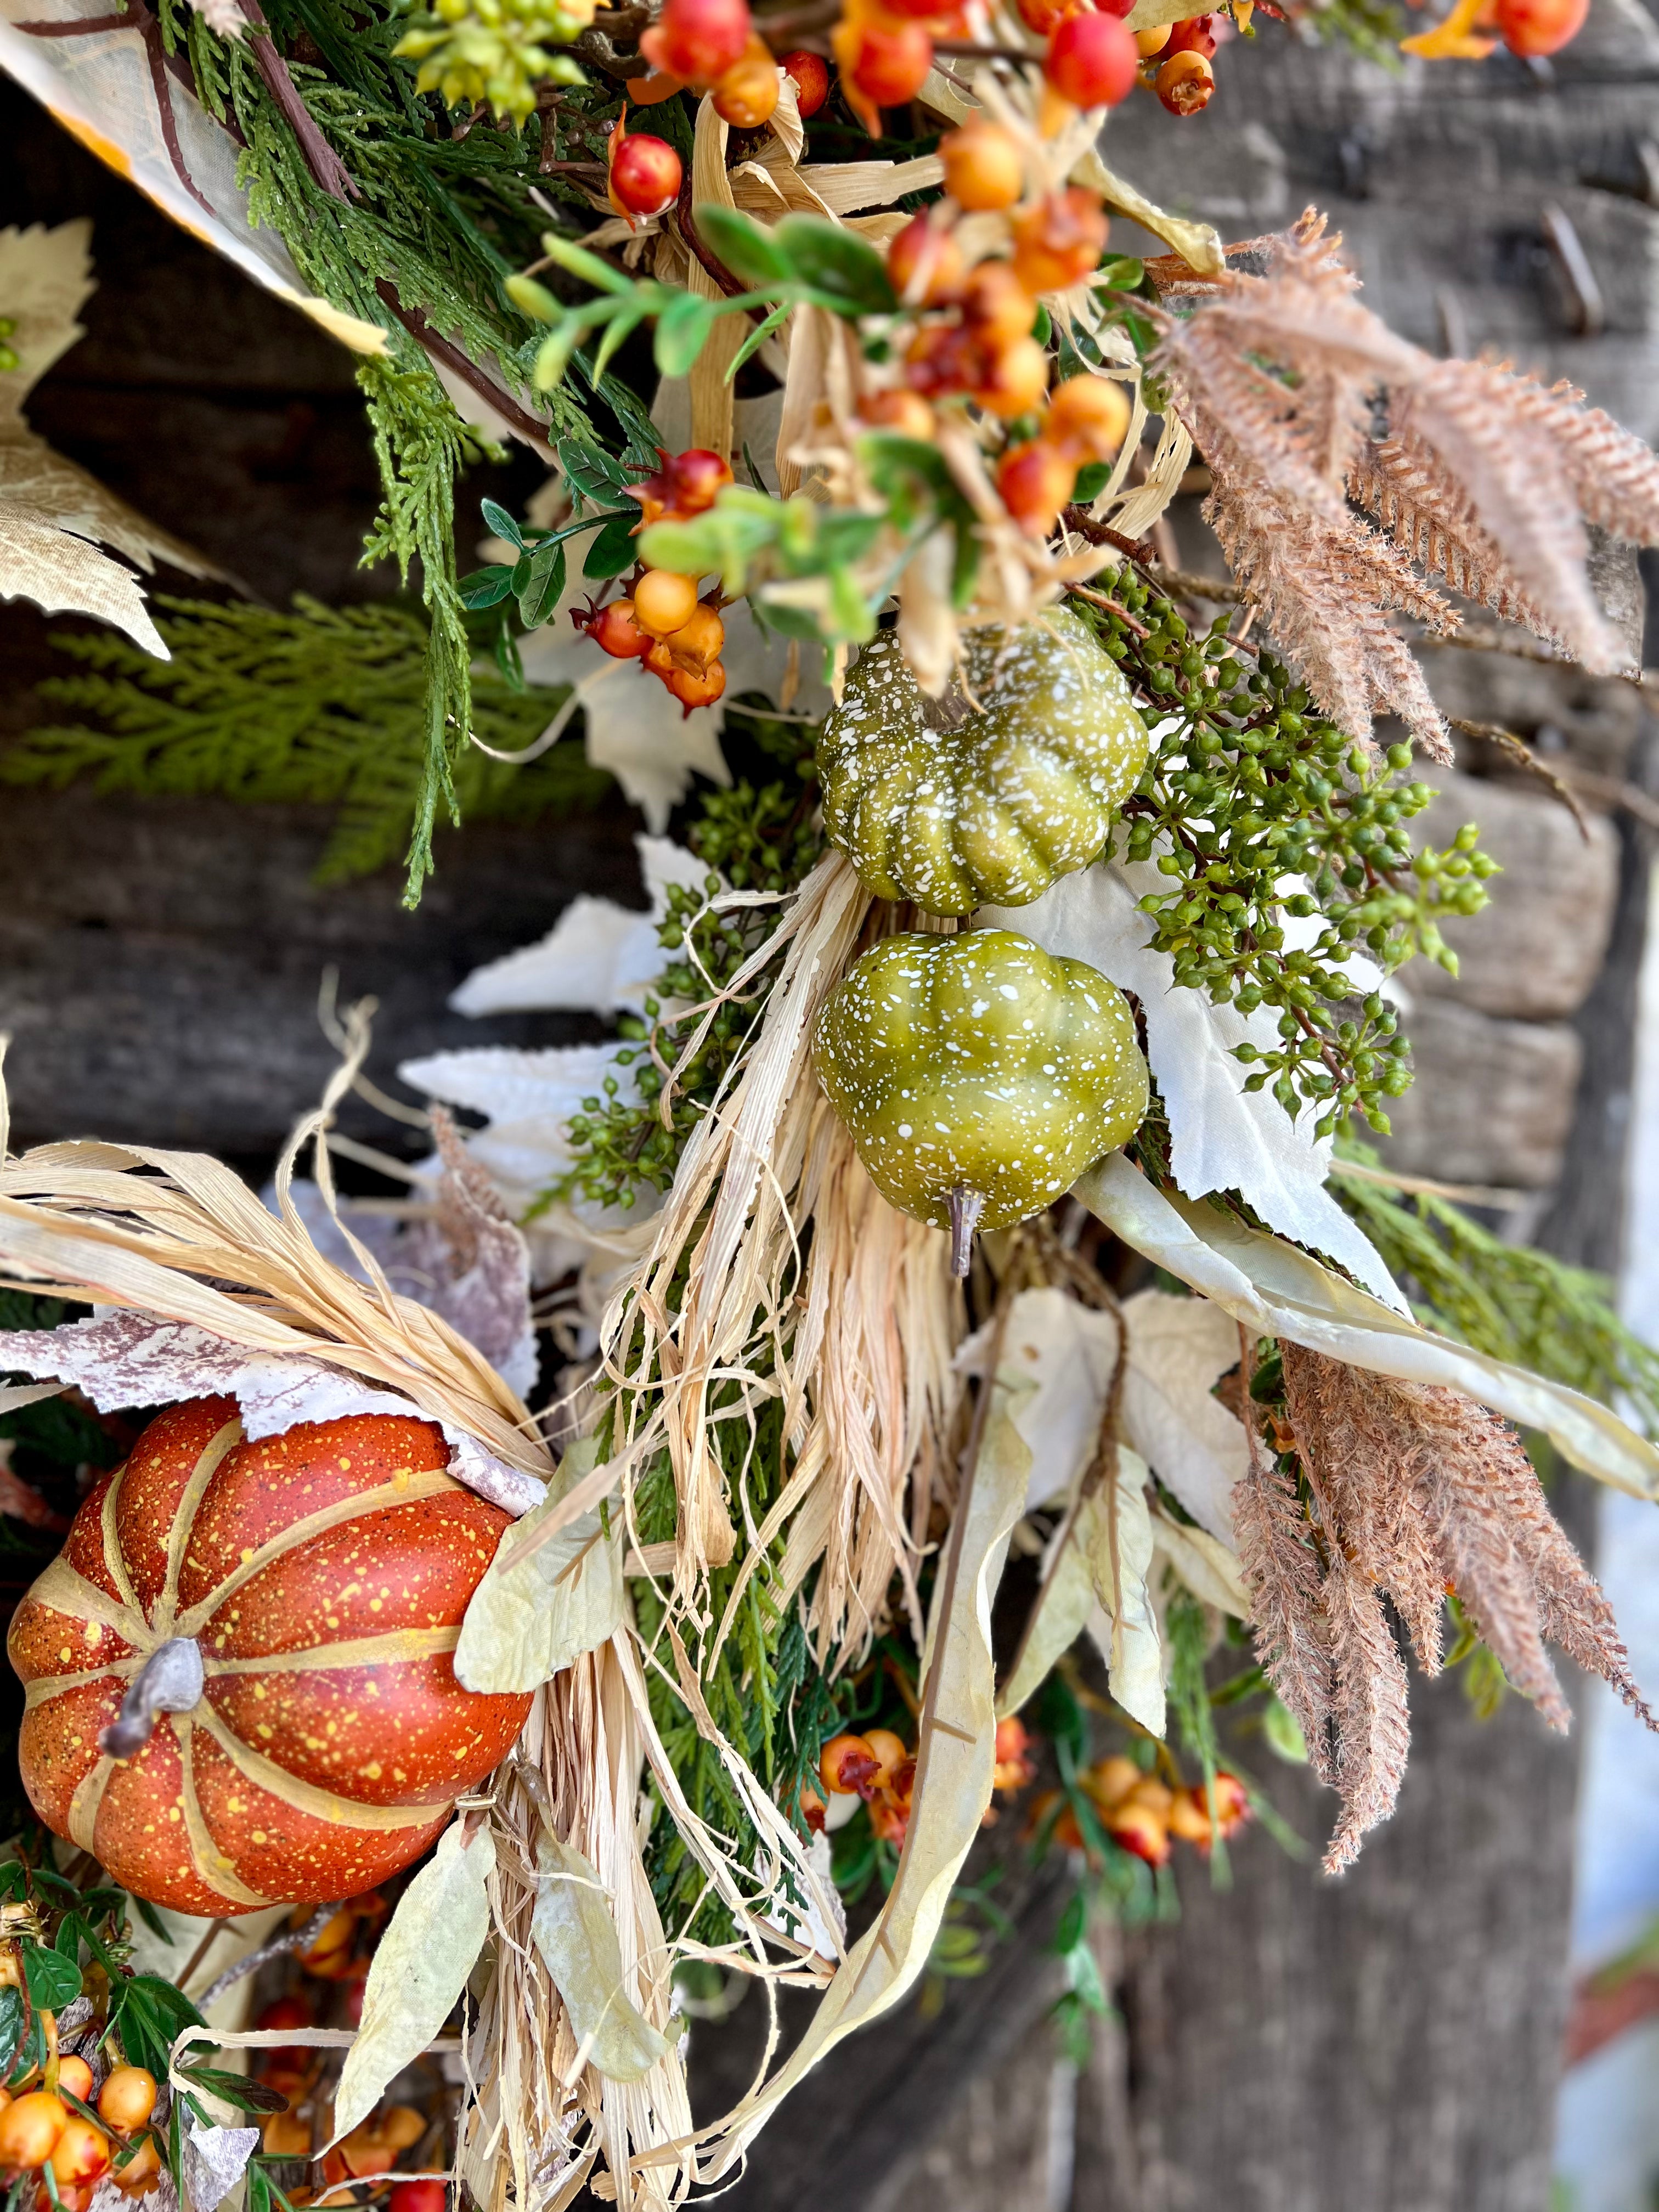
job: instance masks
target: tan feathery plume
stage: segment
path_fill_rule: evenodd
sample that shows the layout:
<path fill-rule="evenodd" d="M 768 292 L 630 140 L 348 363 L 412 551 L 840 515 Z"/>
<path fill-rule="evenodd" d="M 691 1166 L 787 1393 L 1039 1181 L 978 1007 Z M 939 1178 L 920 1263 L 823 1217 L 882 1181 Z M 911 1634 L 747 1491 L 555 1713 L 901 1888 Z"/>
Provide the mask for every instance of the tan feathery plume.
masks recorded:
<path fill-rule="evenodd" d="M 1264 1663 L 1279 1687 L 1279 1674 L 1265 1654 L 1281 1642 L 1288 1608 L 1330 1655 L 1334 1777 L 1344 1809 L 1325 1863 L 1331 1872 L 1351 1862 L 1364 1831 L 1391 1812 L 1403 1770 L 1408 1735 L 1404 1666 L 1381 1601 L 1386 1595 L 1405 1620 L 1428 1673 L 1441 1665 L 1439 1614 L 1443 1594 L 1452 1591 L 1514 1685 L 1556 1726 L 1565 1729 L 1571 1715 L 1542 1640 L 1547 1634 L 1582 1665 L 1601 1674 L 1651 1726 L 1606 1598 L 1552 1515 L 1536 1474 L 1514 1431 L 1494 1414 L 1449 1388 L 1413 1384 L 1368 1374 L 1286 1341 L 1280 1346 L 1289 1419 L 1318 1521 L 1324 1571 L 1316 1590 L 1308 1588 L 1306 1542 L 1293 1525 L 1276 1525 L 1271 1550 L 1261 1543 L 1259 1468 L 1233 1495 Z M 1295 1495 L 1287 1475 L 1275 1474 L 1280 1501 Z"/>
<path fill-rule="evenodd" d="M 1395 335 L 1354 297 L 1356 281 L 1312 210 L 1286 234 L 1229 251 L 1243 263 L 1201 284 L 1153 263 L 1170 315 L 1154 363 L 1213 477 L 1206 513 L 1240 582 L 1260 606 L 1272 635 L 1325 709 L 1354 737 L 1369 741 L 1374 713 L 1397 713 L 1431 753 L 1447 757 L 1444 728 L 1411 653 L 1387 618 L 1397 608 L 1441 630 L 1454 625 L 1451 606 L 1412 564 L 1534 630 L 1598 673 L 1617 670 L 1628 656 L 1588 583 L 1586 521 L 1642 543 L 1659 542 L 1659 459 L 1567 386 L 1547 387 L 1492 362 L 1439 361 Z M 1379 531 L 1350 501 L 1378 517 Z"/>

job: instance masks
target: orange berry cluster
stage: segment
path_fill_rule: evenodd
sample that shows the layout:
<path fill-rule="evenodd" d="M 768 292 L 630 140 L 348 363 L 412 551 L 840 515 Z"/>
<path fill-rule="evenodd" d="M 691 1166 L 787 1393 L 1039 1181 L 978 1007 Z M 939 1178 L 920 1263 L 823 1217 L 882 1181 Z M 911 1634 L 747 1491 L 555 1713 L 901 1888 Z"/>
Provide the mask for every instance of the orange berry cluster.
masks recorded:
<path fill-rule="evenodd" d="M 715 112 L 733 129 L 757 129 L 771 119 L 780 95 L 779 65 L 753 26 L 747 0 L 669 0 L 661 17 L 641 36 L 640 51 L 653 65 L 653 75 L 630 82 L 631 97 L 640 105 L 655 104 L 686 87 L 711 93 Z M 804 118 L 816 112 L 828 92 L 827 71 L 818 56 L 796 53 L 785 58 L 784 71 L 796 81 L 799 109 Z M 667 200 L 659 189 L 656 204 L 631 211 L 654 214 Z M 665 165 L 658 162 L 654 176 L 666 175 Z M 678 160 L 672 191 L 679 190 Z"/>
<path fill-rule="evenodd" d="M 1172 114 L 1186 117 L 1200 112 L 1208 103 L 1215 89 L 1212 60 L 1218 43 L 1218 15 L 1205 14 L 1135 34 L 1144 80 L 1150 83 L 1165 108 Z"/>
<path fill-rule="evenodd" d="M 947 198 L 910 220 L 888 246 L 888 274 L 902 303 L 919 312 L 919 325 L 902 362 L 903 384 L 869 392 L 860 404 L 864 421 L 926 441 L 936 434 L 935 406 L 951 400 L 967 401 L 1006 423 L 1038 417 L 1037 434 L 1006 449 L 998 471 L 999 490 L 1013 520 L 1035 537 L 1047 536 L 1072 496 L 1079 469 L 1117 454 L 1130 424 L 1131 406 L 1121 384 L 1105 377 L 1079 374 L 1048 393 L 1049 357 L 1036 336 L 1040 295 L 1065 291 L 1086 279 L 1099 264 L 1109 231 L 1099 199 L 1075 185 L 1024 201 L 1025 153 L 1013 131 L 981 117 L 941 142 Z M 1007 252 L 968 263 L 960 217 L 994 212 L 1007 216 Z"/>
<path fill-rule="evenodd" d="M 1102 1826 L 1121 1848 L 1157 1868 L 1169 1862 L 1176 1838 L 1190 1844 L 1203 1853 L 1210 1850 L 1213 1836 L 1208 1799 L 1203 1784 L 1174 1790 L 1144 1771 L 1133 1759 L 1119 1753 L 1099 1762 L 1079 1776 L 1080 1784 L 1098 1813 Z M 1224 1840 L 1237 1833 L 1249 1818 L 1249 1796 L 1237 1777 L 1221 1770 L 1214 1777 L 1215 1831 Z M 1053 1826 L 1054 1839 L 1070 1849 L 1087 1849 L 1073 1807 L 1064 1804 Z M 1060 1799 L 1059 1792 L 1049 1792 L 1032 1808 L 1032 1826 L 1037 1827 Z"/>
<path fill-rule="evenodd" d="M 571 615 L 574 623 L 613 659 L 638 659 L 642 668 L 658 678 L 686 712 L 718 702 L 726 689 L 726 672 L 720 658 L 726 638 L 718 590 L 700 600 L 695 578 L 672 570 L 646 568 L 638 573 L 630 595 Z M 710 450 L 694 448 L 672 457 L 659 448 L 660 470 L 629 491 L 641 507 L 641 530 L 660 520 L 684 520 L 706 511 L 733 477 L 728 464 Z"/>
<path fill-rule="evenodd" d="M 66 2212 L 85 2212 L 96 2186 L 106 2177 L 125 2195 L 139 2197 L 157 2186 L 161 2165 L 155 2139 L 145 2130 L 158 2098 L 157 2081 L 146 2069 L 123 2065 L 111 2070 L 95 2092 L 100 2125 L 76 2107 L 93 2104 L 95 2080 L 90 2063 L 76 2055 L 48 2063 L 40 2088 L 21 2085 L 20 2094 L 0 2089 L 0 2169 L 9 2182 L 31 2171 L 42 2177 L 26 2199 L 33 2212 L 46 2212 L 55 2197 Z M 49 2049 L 55 2049 L 55 2026 L 49 2030 Z"/>
<path fill-rule="evenodd" d="M 818 1773 L 825 1791 L 835 1796 L 858 1795 L 868 1807 L 872 1830 L 878 1838 L 902 1847 L 908 1830 L 916 1769 L 916 1758 L 893 1730 L 878 1728 L 861 1734 L 842 1733 L 827 1741 L 819 1752 Z M 822 1827 L 825 1810 L 821 1800 L 815 1808 L 806 1801 L 817 1793 L 803 1792 L 802 1804 L 810 1826 Z"/>

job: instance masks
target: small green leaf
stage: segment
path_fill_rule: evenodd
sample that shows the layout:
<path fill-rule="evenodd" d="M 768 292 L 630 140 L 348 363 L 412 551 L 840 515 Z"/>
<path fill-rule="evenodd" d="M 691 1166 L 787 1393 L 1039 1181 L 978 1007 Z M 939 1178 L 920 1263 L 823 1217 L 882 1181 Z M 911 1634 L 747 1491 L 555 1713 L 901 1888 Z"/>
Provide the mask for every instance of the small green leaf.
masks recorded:
<path fill-rule="evenodd" d="M 621 346 L 646 318 L 647 309 L 641 302 L 629 301 L 620 304 L 608 322 L 594 356 L 592 375 L 596 385 L 603 380 L 609 364 Z"/>
<path fill-rule="evenodd" d="M 63 2008 L 82 1992 L 82 1974 L 78 1963 L 26 1937 L 21 1944 L 23 1970 L 30 1999 L 36 2007 L 55 2011 Z"/>
<path fill-rule="evenodd" d="M 882 257 L 874 246 L 850 229 L 822 217 L 796 213 L 787 216 L 776 227 L 775 245 L 786 255 L 795 279 L 829 297 L 843 314 L 892 313 L 899 305 Z"/>
<path fill-rule="evenodd" d="M 1115 257 L 1106 260 L 1091 281 L 1092 289 L 1133 292 L 1139 289 L 1146 279 L 1144 261 L 1133 257 Z"/>
<path fill-rule="evenodd" d="M 525 550 L 525 542 L 519 525 L 513 516 L 497 502 L 488 497 L 481 501 L 481 514 L 485 523 L 494 534 L 504 539 L 521 552 Z"/>
<path fill-rule="evenodd" d="M 620 463 L 603 449 L 586 441 L 572 438 L 561 442 L 556 450 L 564 478 L 584 501 L 595 504 L 611 504 L 617 491 L 626 488 L 630 480 Z"/>
<path fill-rule="evenodd" d="M 526 631 L 535 630 L 550 618 L 563 595 L 567 577 L 567 556 L 562 543 L 543 546 L 532 561 L 530 580 L 518 592 L 520 617 Z"/>
<path fill-rule="evenodd" d="M 638 540 L 632 535 L 639 517 L 631 513 L 614 514 L 592 541 L 583 563 L 583 576 L 592 580 L 605 580 L 623 574 L 633 565 L 639 554 Z"/>
<path fill-rule="evenodd" d="M 505 565 L 496 564 L 482 568 L 460 580 L 457 588 L 463 606 L 474 612 L 495 605 L 506 599 L 513 588 L 514 569 Z"/>
<path fill-rule="evenodd" d="M 1079 472 L 1073 492 L 1073 503 L 1088 505 L 1103 490 L 1111 473 L 1111 465 L 1104 462 L 1092 462 L 1085 465 Z"/>
<path fill-rule="evenodd" d="M 532 319 L 546 324 L 554 323 L 561 312 L 560 304 L 550 292 L 534 279 L 526 276 L 515 275 L 505 280 L 503 289 L 512 303 Z"/>
<path fill-rule="evenodd" d="M 15 1986 L 0 1987 L 0 2079 L 9 2074 L 24 2035 L 25 2020 L 22 1992 Z"/>
<path fill-rule="evenodd" d="M 636 281 L 618 270 L 591 252 L 553 233 L 544 234 L 542 243 L 547 257 L 598 290 L 619 297 L 629 296 L 636 290 Z"/>
<path fill-rule="evenodd" d="M 688 292 L 678 295 L 656 323 L 653 353 L 656 369 L 663 377 L 678 377 L 686 374 L 698 356 L 713 325 L 714 303 L 696 295 Z"/>
<path fill-rule="evenodd" d="M 1262 1714 L 1263 1735 L 1270 1749 L 1287 1763 L 1306 1765 L 1309 1759 L 1309 1752 L 1300 1725 L 1288 1707 L 1275 1695 L 1269 1698 Z"/>
<path fill-rule="evenodd" d="M 207 2093 L 245 2111 L 269 2113 L 287 2110 L 289 2100 L 279 2091 L 244 2075 L 202 2065 L 189 2064 L 177 2068 L 178 2074 Z"/>
<path fill-rule="evenodd" d="M 695 208 L 694 220 L 698 234 L 712 252 L 737 276 L 755 289 L 771 290 L 789 283 L 797 273 L 779 233 L 769 232 L 747 216 L 714 202 Z"/>
<path fill-rule="evenodd" d="M 765 318 L 750 331 L 734 356 L 726 371 L 726 381 L 732 382 L 738 371 L 781 325 L 791 311 L 792 302 L 786 301 L 769 312 Z"/>

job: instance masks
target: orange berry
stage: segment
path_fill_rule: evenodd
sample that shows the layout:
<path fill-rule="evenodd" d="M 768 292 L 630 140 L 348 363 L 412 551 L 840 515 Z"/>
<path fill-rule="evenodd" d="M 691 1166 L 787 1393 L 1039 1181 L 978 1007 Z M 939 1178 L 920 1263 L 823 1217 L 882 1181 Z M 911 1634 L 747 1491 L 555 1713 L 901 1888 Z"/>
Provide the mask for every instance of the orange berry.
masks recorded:
<path fill-rule="evenodd" d="M 633 594 L 634 617 L 638 627 L 661 640 L 684 626 L 699 601 L 695 579 L 665 569 L 652 569 L 639 580 Z"/>
<path fill-rule="evenodd" d="M 1128 1801 L 1107 1815 L 1105 1826 L 1121 1847 L 1155 1867 L 1166 1863 L 1170 1855 L 1171 1846 L 1167 1825 L 1163 1817 L 1148 1805 Z"/>
<path fill-rule="evenodd" d="M 1150 58 L 1163 52 L 1169 44 L 1172 26 L 1166 24 L 1133 33 L 1137 53 L 1143 61 Z"/>
<path fill-rule="evenodd" d="M 1250 1820 L 1251 1810 L 1248 1791 L 1238 1778 L 1222 1769 L 1214 1776 L 1212 1788 L 1217 1819 L 1224 1837 L 1230 1837 Z"/>
<path fill-rule="evenodd" d="M 868 424 L 925 442 L 935 436 L 937 425 L 933 410 L 917 392 L 898 388 L 867 395 L 859 404 L 860 417 Z"/>
<path fill-rule="evenodd" d="M 751 36 L 752 24 L 746 0 L 670 0 L 660 19 L 640 36 L 640 51 L 658 68 L 688 82 L 713 82 L 742 56 Z"/>
<path fill-rule="evenodd" d="M 0 1987 L 21 1987 L 22 1983 L 21 1969 L 18 1953 L 15 1944 L 8 1943 L 0 1947 Z"/>
<path fill-rule="evenodd" d="M 877 1788 L 890 1789 L 896 1772 L 909 1756 L 901 1739 L 893 1730 L 878 1728 L 866 1731 L 864 1739 L 878 1764 L 874 1782 Z"/>
<path fill-rule="evenodd" d="M 1085 0 L 1017 0 L 1018 11 L 1028 28 L 1039 36 L 1046 38 L 1067 17 L 1080 11 Z"/>
<path fill-rule="evenodd" d="M 0 2112 L 0 2166 L 13 2168 L 38 2167 L 49 2159 L 70 2118 L 68 2108 L 55 2096 L 39 2089 L 19 2097 Z"/>
<path fill-rule="evenodd" d="M 1143 1777 L 1126 1796 L 1123 1803 L 1138 1806 L 1152 1810 L 1161 1819 L 1167 1820 L 1170 1808 L 1174 1800 L 1175 1791 L 1154 1777 Z"/>
<path fill-rule="evenodd" d="M 1134 40 L 1123 22 L 1112 15 L 1081 14 L 1067 17 L 1054 30 L 1043 65 L 1047 82 L 1064 99 L 1084 109 L 1115 105 L 1127 96 L 1137 80 L 1139 57 Z"/>
<path fill-rule="evenodd" d="M 682 704 L 688 715 L 693 709 L 714 704 L 725 692 L 726 680 L 724 667 L 718 659 L 702 671 L 677 666 L 663 680 L 671 695 Z"/>
<path fill-rule="evenodd" d="M 1208 104 L 1215 88 L 1213 72 L 1208 58 L 1188 48 L 1173 55 L 1159 68 L 1154 83 L 1158 98 L 1168 112 L 1177 116 L 1188 116 L 1200 112 Z"/>
<path fill-rule="evenodd" d="M 605 653 L 616 659 L 638 658 L 646 649 L 651 641 L 635 621 L 633 600 L 625 598 L 606 605 L 586 625 L 588 635 Z"/>
<path fill-rule="evenodd" d="M 1132 405 L 1123 385 L 1108 378 L 1082 374 L 1062 382 L 1051 395 L 1045 434 L 1056 442 L 1076 446 L 1087 459 L 1107 460 L 1120 451 L 1132 420 Z"/>
<path fill-rule="evenodd" d="M 1167 1817 L 1170 1832 L 1176 1838 L 1200 1846 L 1208 1845 L 1211 1840 L 1211 1824 L 1201 1787 L 1186 1789 L 1176 1793 Z"/>
<path fill-rule="evenodd" d="M 918 22 L 907 21 L 888 25 L 867 23 L 858 26 L 849 43 L 851 60 L 844 64 L 844 73 L 855 90 L 877 108 L 900 106 L 915 97 L 933 64 L 933 41 Z"/>
<path fill-rule="evenodd" d="M 112 2128 L 125 2134 L 136 2130 L 150 2118 L 158 2094 L 156 2080 L 148 2069 L 135 2066 L 125 2066 L 112 2070 L 99 2092 L 97 2107 L 101 2118 Z M 290 2020 L 268 2022 L 272 2026 L 289 2026 L 297 2024 Z"/>
<path fill-rule="evenodd" d="M 49 2160 L 54 2178 L 61 2186 L 82 2186 L 94 2180 L 110 2163 L 109 2136 L 80 2115 L 71 2112 L 52 2149 Z"/>
<path fill-rule="evenodd" d="M 658 70 L 643 77 L 628 79 L 628 97 L 636 107 L 659 104 L 672 97 L 684 88 L 684 80 L 667 71 Z"/>
<path fill-rule="evenodd" d="M 1024 157 L 1019 142 L 1007 128 L 990 121 L 977 120 L 944 137 L 938 150 L 944 163 L 945 190 L 963 209 L 973 211 L 996 210 L 1010 207 L 1019 198 L 1024 186 Z"/>
<path fill-rule="evenodd" d="M 311 2120 L 293 2110 L 270 2114 L 263 2123 L 263 2148 L 272 2157 L 310 2158 L 312 2149 L 313 2130 Z"/>
<path fill-rule="evenodd" d="M 996 350 L 1032 333 L 1036 313 L 1036 303 L 1007 261 L 992 260 L 980 263 L 969 278 L 963 292 L 963 314 L 976 341 L 988 349 Z"/>
<path fill-rule="evenodd" d="M 1037 295 L 1066 289 L 1086 278 L 1097 266 L 1107 240 L 1109 224 L 1099 202 L 1078 187 L 1068 187 L 1045 198 L 1014 220 L 1013 270 L 1029 293 Z"/>
<path fill-rule="evenodd" d="M 998 489 L 1006 508 L 1020 528 L 1033 537 L 1045 538 L 1053 531 L 1060 514 L 1071 498 L 1076 478 L 1076 465 L 1065 453 L 1042 438 L 1012 446 L 1002 457 L 997 473 Z"/>
<path fill-rule="evenodd" d="M 675 664 L 682 666 L 690 665 L 702 672 L 718 658 L 724 644 L 725 630 L 720 615 L 713 609 L 698 602 L 688 621 L 664 641 Z"/>
<path fill-rule="evenodd" d="M 609 195 L 613 204 L 623 215 L 649 216 L 659 213 L 677 199 L 684 174 L 679 155 L 665 141 L 646 133 L 623 137 L 615 146 L 608 176 Z"/>
<path fill-rule="evenodd" d="M 824 1798 L 809 1784 L 802 1784 L 799 1797 L 799 1808 L 809 1832 L 814 1836 L 824 1831 L 827 1808 Z"/>
<path fill-rule="evenodd" d="M 91 2098 L 93 2087 L 92 2069 L 84 2059 L 76 2055 L 60 2058 L 58 2077 L 58 2094 L 70 2095 L 84 2103 Z"/>
<path fill-rule="evenodd" d="M 112 2168 L 109 2178 L 118 2190 L 129 2196 L 140 2197 L 155 2189 L 160 2182 L 160 2157 L 154 2138 L 147 2136 L 139 2145 L 135 2154 L 125 2165 Z M 303 2154 L 309 2153 L 309 2133 L 308 2130 Z"/>
<path fill-rule="evenodd" d="M 734 129 L 756 129 L 767 123 L 775 109 L 781 89 L 777 66 L 762 41 L 757 52 L 751 49 L 720 76 L 711 94 L 715 112 Z"/>
<path fill-rule="evenodd" d="M 869 1811 L 872 1829 L 877 1838 L 899 1847 L 903 1845 L 908 1827 L 908 1809 L 895 1804 L 885 1793 L 878 1793 L 870 1800 Z"/>
<path fill-rule="evenodd" d="M 828 96 L 830 80 L 827 64 L 820 55 L 799 49 L 784 55 L 781 64 L 787 76 L 793 79 L 796 87 L 798 111 L 804 120 L 818 112 Z"/>
<path fill-rule="evenodd" d="M 1085 1789 L 1097 1803 L 1108 1811 L 1121 1801 L 1144 1779 L 1139 1767 L 1128 1757 L 1118 1753 L 1098 1763 L 1081 1777 Z"/>
<path fill-rule="evenodd" d="M 893 237 L 887 248 L 886 263 L 889 277 L 900 298 L 909 304 L 937 306 L 954 297 L 962 283 L 965 264 L 962 249 L 951 234 L 930 222 L 926 213 L 918 213 Z"/>
<path fill-rule="evenodd" d="M 1510 52 L 1525 58 L 1552 55 L 1570 42 L 1582 28 L 1588 13 L 1589 0 L 1498 0 L 1497 23 L 1501 38 Z"/>
<path fill-rule="evenodd" d="M 1049 366 L 1047 353 L 1034 337 L 1024 337 L 1004 346 L 992 357 L 988 375 L 975 388 L 973 395 L 978 404 L 1004 421 L 1012 421 L 1040 407 L 1047 390 Z"/>
<path fill-rule="evenodd" d="M 833 1737 L 821 1747 L 817 1771 L 826 1790 L 833 1794 L 865 1793 L 874 1784 L 880 1765 L 864 1735 L 844 1733 Z"/>

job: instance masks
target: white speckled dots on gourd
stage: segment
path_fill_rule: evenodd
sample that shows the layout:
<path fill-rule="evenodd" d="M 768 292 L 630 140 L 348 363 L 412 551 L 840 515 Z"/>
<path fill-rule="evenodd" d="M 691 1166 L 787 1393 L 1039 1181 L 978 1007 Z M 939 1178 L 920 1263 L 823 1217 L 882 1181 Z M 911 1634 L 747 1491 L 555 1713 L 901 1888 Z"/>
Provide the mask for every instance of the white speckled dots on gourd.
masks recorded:
<path fill-rule="evenodd" d="M 820 739 L 818 765 L 827 835 L 851 857 L 863 882 L 884 897 L 908 899 L 931 914 L 963 915 L 982 904 L 1021 905 L 1035 900 L 1058 877 L 1087 864 L 1102 849 L 1118 809 L 1136 786 L 1150 743 L 1123 677 L 1079 618 L 1061 610 L 1011 631 L 995 625 L 968 632 L 963 640 L 964 690 L 955 689 L 938 703 L 923 696 L 892 632 L 880 635 L 864 648 Z"/>
<path fill-rule="evenodd" d="M 1095 1160 L 1124 1143 L 1146 1112 L 1149 1084 L 1128 1004 L 1112 984 L 1084 963 L 1053 955 L 1015 933 L 986 928 L 949 937 L 909 933 L 881 940 L 860 957 L 825 1005 L 814 1041 L 820 1079 L 875 1185 L 895 1207 L 939 1227 L 953 1227 L 952 1196 L 977 1198 L 979 1227 L 1010 1226 L 1053 1202 Z"/>

